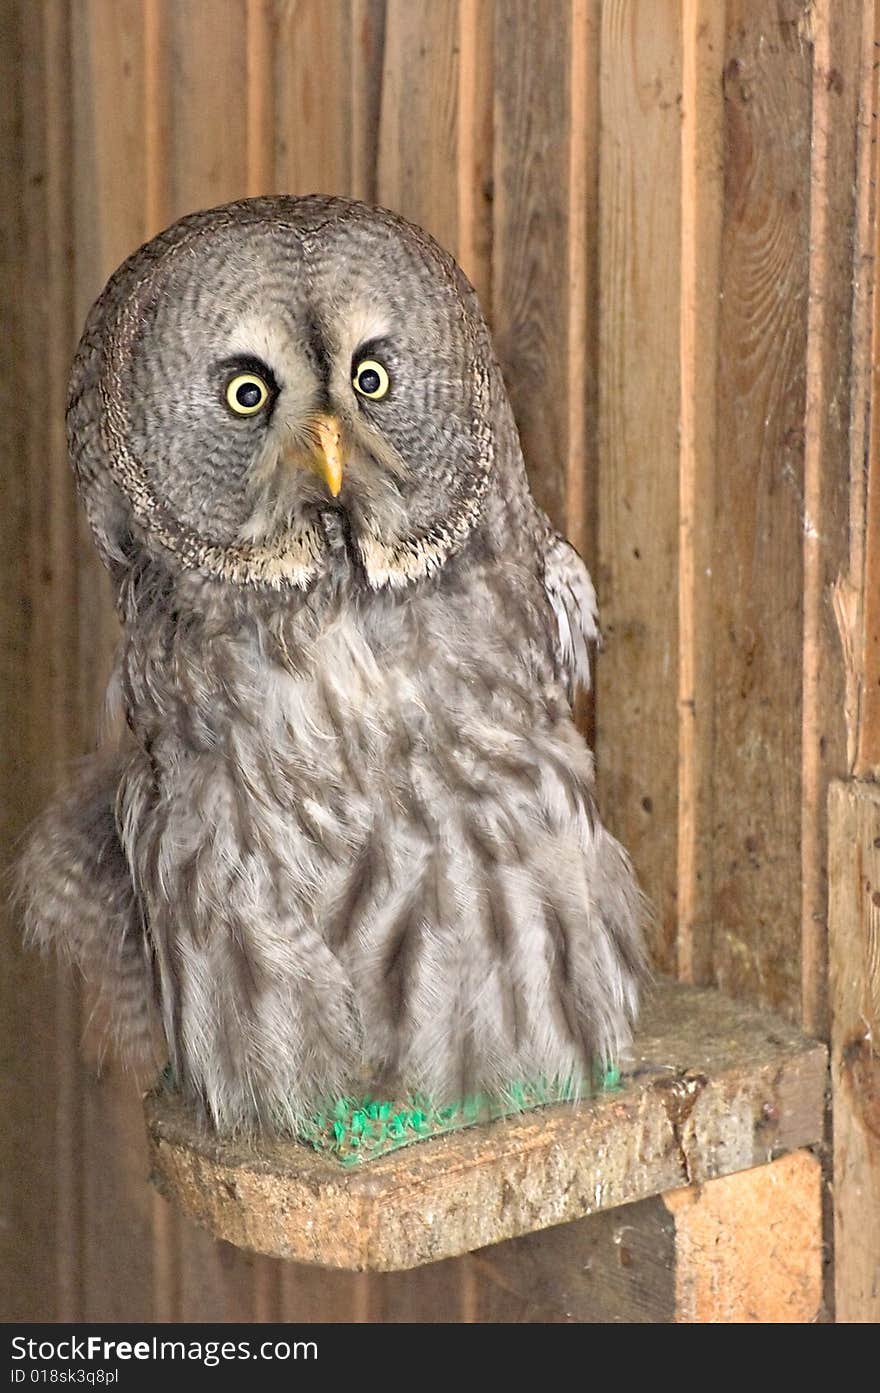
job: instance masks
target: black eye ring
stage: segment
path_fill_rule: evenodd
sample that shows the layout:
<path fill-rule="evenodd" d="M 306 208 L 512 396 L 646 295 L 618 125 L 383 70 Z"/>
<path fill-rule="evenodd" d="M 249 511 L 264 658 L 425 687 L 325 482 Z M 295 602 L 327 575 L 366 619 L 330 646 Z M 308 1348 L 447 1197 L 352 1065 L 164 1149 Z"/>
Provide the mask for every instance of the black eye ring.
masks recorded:
<path fill-rule="evenodd" d="M 230 409 L 238 416 L 253 416 L 265 407 L 270 398 L 270 386 L 258 373 L 250 371 L 236 374 L 228 381 L 225 392 L 225 400 Z"/>
<path fill-rule="evenodd" d="M 352 379 L 352 385 L 359 394 L 371 400 L 380 400 L 388 393 L 390 386 L 389 374 L 384 366 L 376 360 L 364 359 L 355 368 Z"/>

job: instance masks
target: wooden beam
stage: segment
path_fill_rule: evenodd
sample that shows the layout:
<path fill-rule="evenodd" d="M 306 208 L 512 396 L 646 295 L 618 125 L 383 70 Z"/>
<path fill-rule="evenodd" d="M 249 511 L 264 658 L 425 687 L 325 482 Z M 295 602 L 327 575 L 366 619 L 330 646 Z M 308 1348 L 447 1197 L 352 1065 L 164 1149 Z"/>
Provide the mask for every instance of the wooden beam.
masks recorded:
<path fill-rule="evenodd" d="M 877 54 L 880 41 L 880 7 L 870 2 L 866 8 L 866 38 L 870 41 L 873 60 L 868 69 L 870 77 L 863 95 L 861 130 L 863 138 L 864 162 L 859 174 L 867 177 L 868 188 L 860 187 L 863 210 L 857 245 L 857 288 L 866 298 L 864 319 L 855 321 L 854 352 L 859 355 L 864 393 L 856 395 L 867 428 L 861 440 L 862 452 L 853 456 L 854 477 L 865 493 L 857 501 L 854 531 L 862 524 L 863 544 L 856 540 L 857 557 L 861 565 L 854 578 L 859 617 L 854 658 L 859 686 L 856 774 L 876 777 L 880 771 L 880 350 L 880 281 L 877 274 L 877 260 L 880 249 L 880 220 L 877 202 L 877 182 L 880 175 Z"/>
<path fill-rule="evenodd" d="M 831 1067 L 834 1127 L 834 1200 L 836 1320 L 841 1321 L 877 1322 L 880 1318 L 880 784 L 852 781 L 833 784 L 829 796 L 830 982 L 832 1017 Z"/>
<path fill-rule="evenodd" d="M 73 298 L 71 15 L 67 0 L 52 5 L 44 2 L 20 6 L 20 65 L 26 76 L 22 84 L 22 274 L 25 312 L 15 354 L 23 366 L 20 410 L 27 422 L 26 447 L 14 466 L 27 477 L 29 518 L 27 548 L 31 570 L 26 598 L 32 635 L 28 667 L 17 688 L 17 700 L 27 707 L 25 741 L 29 811 L 34 811 L 53 789 L 71 759 L 90 747 L 92 730 L 83 728 L 79 686 L 80 587 L 77 560 L 80 521 L 67 459 L 64 422 L 69 364 L 76 333 Z M 24 1201 L 34 1252 L 22 1254 L 25 1273 L 54 1259 L 54 1281 L 45 1274 L 41 1291 L 48 1319 L 71 1321 L 84 1318 L 83 1257 L 85 1212 L 81 1161 L 84 1123 L 78 1051 L 82 1027 L 79 985 L 63 969 L 53 969 L 54 998 L 44 973 L 33 960 L 24 967 L 17 986 L 33 981 L 32 1005 L 11 1028 L 26 1051 L 27 1095 L 18 1122 L 48 1173 L 41 1178 L 44 1200 L 39 1213 Z"/>
<path fill-rule="evenodd" d="M 827 870 L 828 856 L 826 805 L 829 780 L 847 773 L 846 668 L 834 616 L 833 589 L 848 560 L 850 517 L 850 399 L 852 387 L 853 242 L 857 199 L 855 178 L 861 62 L 874 62 L 874 50 L 862 56 L 864 0 L 819 0 L 811 11 L 812 71 L 812 113 L 809 258 L 810 287 L 807 328 L 803 514 L 802 521 L 804 568 L 802 638 L 801 833 L 801 956 L 802 996 L 801 1023 L 809 1033 L 828 1038 Z"/>
<path fill-rule="evenodd" d="M 722 118 L 725 8 L 714 0 L 684 0 L 682 11 L 680 406 L 678 481 L 678 776 L 676 968 L 681 981 L 704 982 L 712 981 L 713 928 L 711 858 L 711 794 L 714 763 L 712 693 L 712 597 L 711 574 L 715 480 L 720 251 L 723 198 Z"/>
<path fill-rule="evenodd" d="M 148 166 L 143 131 L 148 102 L 153 100 L 142 60 L 147 40 L 141 0 L 122 0 L 111 8 L 97 0 L 74 0 L 71 25 L 72 121 L 73 162 L 77 172 L 73 185 L 73 230 L 76 248 L 73 283 L 75 335 L 109 275 L 126 255 L 160 228 L 148 225 Z M 150 1319 L 153 1278 L 152 1201 L 134 1186 L 142 1167 L 142 1144 L 131 1077 L 107 1053 L 103 1023 L 91 1019 L 84 1043 L 73 1042 L 85 1065 L 79 1085 L 83 1112 L 83 1135 L 80 1154 L 83 1191 L 83 1319 Z M 77 690 L 80 698 L 83 751 L 94 745 L 119 629 L 108 576 L 95 550 L 83 511 L 77 508 L 79 543 L 75 560 L 80 599 Z M 112 1240 L 121 1213 L 126 1212 L 127 1243 L 123 1247 Z"/>
<path fill-rule="evenodd" d="M 724 75 L 724 202 L 722 218 L 717 439 L 711 566 L 712 616 L 705 642 L 712 644 L 712 806 L 705 841 L 713 899 L 713 978 L 725 990 L 800 1017 L 802 990 L 801 948 L 802 708 L 804 439 L 810 214 L 812 54 L 809 5 L 802 0 L 727 0 Z"/>
<path fill-rule="evenodd" d="M 414 5 L 408 0 L 387 0 L 378 166 L 378 192 L 382 203 L 425 227 L 440 243 L 456 255 L 459 241 L 458 134 L 460 62 L 459 35 L 459 8 L 457 0 L 437 0 L 429 6 Z"/>
<path fill-rule="evenodd" d="M 611 0 L 602 7 L 600 72 L 599 233 L 599 360 L 598 563 L 595 577 L 606 644 L 596 663 L 597 750 L 600 806 L 611 829 L 628 848 L 656 912 L 650 943 L 659 970 L 676 970 L 678 785 L 679 779 L 678 604 L 681 271 L 681 174 L 682 14 L 678 3 L 640 5 Z"/>
<path fill-rule="evenodd" d="M 816 1321 L 822 1313 L 821 1165 L 811 1152 L 801 1150 L 763 1166 L 600 1214 L 559 1228 L 521 1238 L 472 1255 L 480 1277 L 478 1319 L 491 1322 L 668 1323 L 803 1323 Z"/>
<path fill-rule="evenodd" d="M 348 1170 L 300 1142 L 266 1141 L 256 1148 L 211 1137 L 176 1096 L 158 1089 L 146 1101 L 154 1179 L 163 1191 L 215 1236 L 241 1247 L 329 1267 L 379 1271 L 406 1269 L 663 1192 L 755 1166 L 774 1155 L 819 1141 L 822 1131 L 826 1070 L 826 1050 L 780 1020 L 727 1000 L 715 992 L 664 983 L 646 1005 L 632 1063 L 620 1091 L 607 1092 L 577 1105 L 559 1105 L 419 1143 Z"/>
<path fill-rule="evenodd" d="M 519 430 L 531 484 L 537 500 L 561 530 L 566 528 L 569 431 L 582 429 L 569 404 L 570 372 L 583 353 L 582 310 L 573 304 L 569 256 L 586 254 L 586 247 L 569 244 L 570 179 L 582 177 L 579 162 L 570 149 L 569 120 L 573 55 L 582 51 L 583 35 L 579 32 L 574 51 L 571 4 L 557 4 L 552 24 L 539 0 L 504 0 L 495 10 L 494 53 L 495 117 L 492 297 L 494 339 Z M 583 268 L 577 268 L 574 293 L 578 303 L 587 294 Z M 569 336 L 574 329 L 573 361 L 569 359 Z M 576 452 L 583 448 L 579 440 L 571 441 Z M 590 374 L 589 364 L 582 363 L 583 374 Z"/>

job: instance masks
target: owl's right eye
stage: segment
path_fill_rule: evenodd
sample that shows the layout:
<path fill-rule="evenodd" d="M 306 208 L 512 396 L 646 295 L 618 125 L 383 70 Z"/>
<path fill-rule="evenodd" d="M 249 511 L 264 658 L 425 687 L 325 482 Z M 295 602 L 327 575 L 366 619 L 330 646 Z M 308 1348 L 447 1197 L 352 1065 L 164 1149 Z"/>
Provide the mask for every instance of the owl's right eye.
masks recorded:
<path fill-rule="evenodd" d="M 265 407 L 270 398 L 270 386 L 259 374 L 252 372 L 238 373 L 227 383 L 225 395 L 227 405 L 238 416 L 253 416 Z"/>

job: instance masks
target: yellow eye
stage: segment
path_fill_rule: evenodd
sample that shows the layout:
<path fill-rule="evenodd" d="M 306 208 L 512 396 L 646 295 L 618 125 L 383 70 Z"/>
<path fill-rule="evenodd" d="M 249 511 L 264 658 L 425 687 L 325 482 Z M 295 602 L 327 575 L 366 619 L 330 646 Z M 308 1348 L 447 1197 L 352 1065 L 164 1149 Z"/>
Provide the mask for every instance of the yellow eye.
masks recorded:
<path fill-rule="evenodd" d="M 228 383 L 226 389 L 226 402 L 234 413 L 241 416 L 250 416 L 256 414 L 266 405 L 270 395 L 270 388 L 263 378 L 252 372 L 236 374 Z"/>
<path fill-rule="evenodd" d="M 364 360 L 356 366 L 352 381 L 355 390 L 362 395 L 373 400 L 379 400 L 387 394 L 390 386 L 389 376 L 384 366 L 375 360 Z"/>

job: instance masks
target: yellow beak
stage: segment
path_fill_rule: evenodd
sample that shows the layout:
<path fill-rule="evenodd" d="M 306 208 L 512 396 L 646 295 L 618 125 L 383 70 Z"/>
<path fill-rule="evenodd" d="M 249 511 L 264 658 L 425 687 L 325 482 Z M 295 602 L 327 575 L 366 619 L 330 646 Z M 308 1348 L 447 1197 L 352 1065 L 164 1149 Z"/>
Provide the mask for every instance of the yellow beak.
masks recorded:
<path fill-rule="evenodd" d="M 336 498 L 341 490 L 343 467 L 341 430 L 338 422 L 334 417 L 327 415 L 320 415 L 314 423 L 314 429 L 317 440 L 313 463 L 314 469 L 325 481 L 332 495 Z"/>

